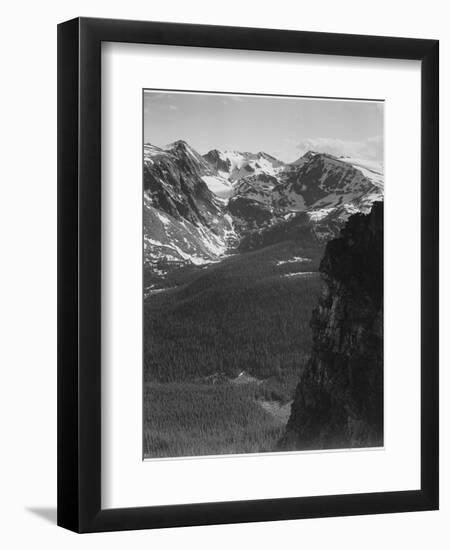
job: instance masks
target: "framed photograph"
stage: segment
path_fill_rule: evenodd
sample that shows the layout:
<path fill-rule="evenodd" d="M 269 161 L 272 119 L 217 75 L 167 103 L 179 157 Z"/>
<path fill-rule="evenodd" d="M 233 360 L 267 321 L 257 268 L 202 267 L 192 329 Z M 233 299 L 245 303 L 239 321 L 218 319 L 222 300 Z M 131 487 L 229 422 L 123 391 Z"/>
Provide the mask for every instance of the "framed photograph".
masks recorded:
<path fill-rule="evenodd" d="M 78 18 L 58 25 L 58 525 L 79 532 L 88 532 L 428 510 L 438 509 L 438 41 L 427 40 L 149 22 Z"/>

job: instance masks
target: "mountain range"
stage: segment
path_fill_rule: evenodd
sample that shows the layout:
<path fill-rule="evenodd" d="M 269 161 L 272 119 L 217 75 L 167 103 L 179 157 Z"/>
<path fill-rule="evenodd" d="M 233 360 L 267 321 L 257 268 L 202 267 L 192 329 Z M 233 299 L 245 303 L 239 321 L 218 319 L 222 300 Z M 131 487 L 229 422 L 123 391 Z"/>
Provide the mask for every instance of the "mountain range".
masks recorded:
<path fill-rule="evenodd" d="M 162 278 L 174 268 L 186 266 L 201 266 L 219 261 L 230 254 L 252 250 L 294 238 L 301 238 L 312 246 L 323 247 L 326 242 L 337 235 L 350 215 L 358 212 L 369 213 L 373 202 L 383 200 L 383 170 L 360 160 L 309 151 L 292 163 L 286 163 L 264 152 L 220 151 L 214 148 L 203 156 L 182 139 L 162 148 L 148 143 L 144 145 L 144 264 L 152 273 L 152 282 L 157 278 Z"/>
<path fill-rule="evenodd" d="M 144 296 L 143 307 L 144 453 L 145 457 L 194 456 L 264 452 L 284 450 L 336 448 L 382 444 L 382 311 L 382 218 L 383 170 L 361 160 L 310 151 L 288 164 L 265 152 L 220 151 L 215 148 L 202 155 L 182 139 L 163 148 L 145 143 L 143 174 L 144 198 Z"/>

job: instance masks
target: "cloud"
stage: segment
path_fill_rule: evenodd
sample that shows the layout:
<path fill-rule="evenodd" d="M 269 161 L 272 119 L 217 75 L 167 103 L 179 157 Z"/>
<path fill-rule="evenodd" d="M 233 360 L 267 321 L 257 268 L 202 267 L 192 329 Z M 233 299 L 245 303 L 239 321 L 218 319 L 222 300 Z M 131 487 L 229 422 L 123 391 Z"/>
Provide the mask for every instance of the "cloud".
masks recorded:
<path fill-rule="evenodd" d="M 373 160 L 382 160 L 383 156 L 383 143 L 382 136 L 373 136 L 360 141 L 343 140 L 335 138 L 306 138 L 296 145 L 302 154 L 310 150 L 322 153 L 327 153 L 336 156 L 348 156 L 362 159 Z"/>

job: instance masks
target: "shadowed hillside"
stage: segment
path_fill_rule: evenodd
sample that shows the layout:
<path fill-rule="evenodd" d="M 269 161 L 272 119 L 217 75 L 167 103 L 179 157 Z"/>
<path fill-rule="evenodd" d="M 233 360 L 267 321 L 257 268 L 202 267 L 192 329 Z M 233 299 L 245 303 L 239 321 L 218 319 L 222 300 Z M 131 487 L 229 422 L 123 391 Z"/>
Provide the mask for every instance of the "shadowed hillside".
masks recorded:
<path fill-rule="evenodd" d="M 383 203 L 375 203 L 370 215 L 357 214 L 351 217 L 342 231 L 340 237 L 328 243 L 320 268 L 327 287 L 312 316 L 313 344 L 312 355 L 300 377 L 285 434 L 280 444 L 283 449 L 310 449 L 378 446 L 383 444 Z"/>

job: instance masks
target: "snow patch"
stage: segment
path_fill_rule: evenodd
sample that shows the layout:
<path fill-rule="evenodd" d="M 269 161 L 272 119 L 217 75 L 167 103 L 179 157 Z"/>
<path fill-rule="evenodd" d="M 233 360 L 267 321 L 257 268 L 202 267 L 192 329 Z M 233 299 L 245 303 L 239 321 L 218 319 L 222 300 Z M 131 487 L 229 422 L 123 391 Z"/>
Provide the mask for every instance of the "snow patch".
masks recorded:
<path fill-rule="evenodd" d="M 307 258 L 294 256 L 293 258 L 286 260 L 281 260 L 276 262 L 277 267 L 278 266 L 286 264 L 297 263 L 308 263 L 312 261 L 310 258 Z"/>
<path fill-rule="evenodd" d="M 324 208 L 315 210 L 308 212 L 308 215 L 311 221 L 316 222 L 317 222 L 323 219 L 331 213 L 334 209 L 334 207 L 329 207 L 331 208 Z"/>
<path fill-rule="evenodd" d="M 220 176 L 210 176 L 206 175 L 201 177 L 209 189 L 216 195 L 221 198 L 227 198 L 233 193 L 233 189 L 230 183 L 224 178 Z"/>
<path fill-rule="evenodd" d="M 316 274 L 316 272 L 294 272 L 292 273 L 284 274 L 283 277 L 291 278 L 292 277 L 307 277 L 312 276 Z"/>
<path fill-rule="evenodd" d="M 168 217 L 160 211 L 159 210 L 155 210 L 156 214 L 160 220 L 166 227 L 169 225 L 170 225 L 170 221 Z"/>

